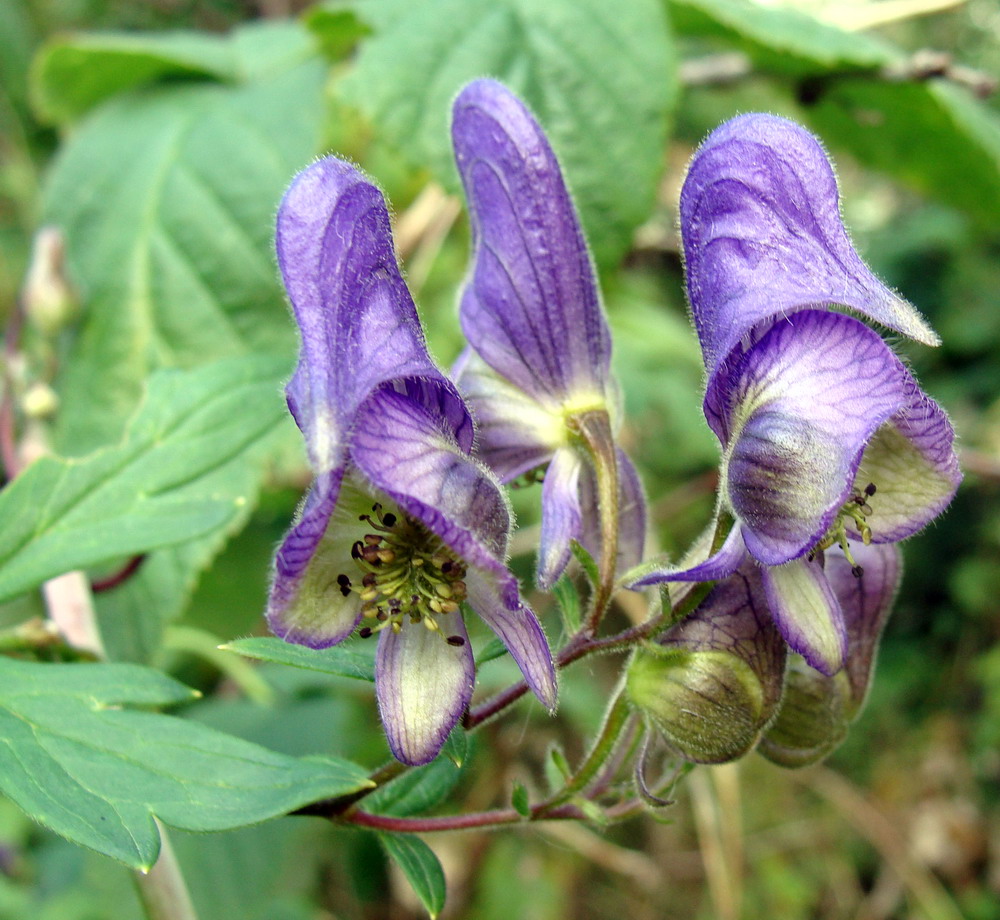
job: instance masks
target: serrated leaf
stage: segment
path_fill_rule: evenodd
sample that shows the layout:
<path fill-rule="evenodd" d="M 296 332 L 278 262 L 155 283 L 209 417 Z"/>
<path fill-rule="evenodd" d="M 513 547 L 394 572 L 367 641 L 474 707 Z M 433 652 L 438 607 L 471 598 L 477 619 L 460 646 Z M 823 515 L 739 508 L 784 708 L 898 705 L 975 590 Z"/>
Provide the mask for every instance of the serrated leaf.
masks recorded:
<path fill-rule="evenodd" d="M 249 451 L 285 417 L 276 384 L 286 369 L 284 363 L 261 355 L 221 361 L 189 372 L 164 371 L 151 381 L 148 397 L 120 444 L 79 461 L 45 457 L 30 466 L 0 493 L 0 599 L 11 598 L 58 574 L 120 556 L 128 556 L 197 537 L 224 526 L 237 514 L 246 497 L 214 494 L 203 482 L 216 470 Z"/>
<path fill-rule="evenodd" d="M 400 817 L 424 813 L 442 803 L 458 782 L 463 772 L 448 757 L 439 755 L 433 762 L 424 766 L 412 768 L 368 796 L 367 807 L 375 813 Z"/>
<path fill-rule="evenodd" d="M 531 817 L 531 809 L 527 790 L 523 783 L 519 781 L 515 781 L 513 787 L 511 798 L 512 806 L 517 813 L 525 818 Z"/>
<path fill-rule="evenodd" d="M 565 169 L 598 265 L 613 265 L 629 247 L 634 230 L 650 213 L 662 164 L 668 117 L 676 98 L 673 45 L 659 0 L 638 0 L 611 8 L 602 0 L 459 0 L 369 0 L 353 4 L 360 17 L 374 28 L 375 36 L 362 42 L 355 69 L 340 82 L 341 95 L 367 115 L 390 142 L 399 146 L 416 165 L 427 165 L 451 188 L 457 187 L 448 132 L 451 102 L 464 83 L 485 75 L 497 77 L 525 99 L 542 122 Z"/>
<path fill-rule="evenodd" d="M 253 637 L 230 641 L 220 648 L 254 659 L 279 663 L 365 681 L 374 682 L 374 662 L 371 656 L 349 647 L 335 646 L 325 649 L 313 649 L 272 637 Z"/>
<path fill-rule="evenodd" d="M 581 622 L 581 603 L 578 591 L 570 578 L 565 574 L 553 585 L 552 592 L 561 611 L 564 627 L 568 635 L 572 635 L 579 629 Z"/>
<path fill-rule="evenodd" d="M 870 36 L 846 31 L 820 21 L 806 12 L 791 8 L 769 6 L 737 0 L 669 0 L 671 21 L 678 34 L 722 39 L 746 52 L 760 69 L 779 74 L 815 76 L 817 72 L 874 70 L 900 57 L 890 46 Z"/>
<path fill-rule="evenodd" d="M 35 60 L 32 71 L 32 99 L 36 110 L 43 119 L 57 123 L 73 120 L 104 99 L 127 89 L 166 78 L 206 78 L 228 80 L 236 78 L 236 62 L 229 43 L 220 37 L 202 33 L 179 30 L 167 33 L 97 33 L 55 37 L 42 48 Z"/>
<path fill-rule="evenodd" d="M 121 708 L 123 704 L 168 704 L 190 699 L 192 692 L 159 672 L 129 664 L 36 664 L 0 658 L 0 789 L 30 816 L 64 837 L 137 868 L 148 869 L 156 859 L 160 842 L 153 816 L 175 827 L 196 831 L 220 830 L 248 825 L 285 813 L 319 798 L 348 794 L 369 784 L 362 767 L 332 758 L 292 758 L 174 716 Z"/>
<path fill-rule="evenodd" d="M 379 833 L 378 837 L 390 858 L 399 866 L 412 888 L 431 918 L 436 918 L 444 907 L 446 894 L 446 884 L 444 874 L 439 861 L 428 845 L 415 836 Z"/>
<path fill-rule="evenodd" d="M 228 38 L 241 80 L 232 86 L 192 80 L 142 88 L 107 100 L 77 125 L 50 173 L 44 192 L 43 221 L 61 228 L 66 237 L 69 274 L 84 293 L 83 321 L 74 347 L 57 380 L 62 409 L 56 422 L 57 448 L 80 454 L 115 439 L 138 399 L 143 381 L 155 367 L 193 364 L 259 349 L 293 357 L 295 335 L 275 269 L 272 245 L 274 212 L 286 185 L 317 151 L 323 115 L 322 92 L 325 70 L 303 28 L 284 24 L 242 29 Z"/>

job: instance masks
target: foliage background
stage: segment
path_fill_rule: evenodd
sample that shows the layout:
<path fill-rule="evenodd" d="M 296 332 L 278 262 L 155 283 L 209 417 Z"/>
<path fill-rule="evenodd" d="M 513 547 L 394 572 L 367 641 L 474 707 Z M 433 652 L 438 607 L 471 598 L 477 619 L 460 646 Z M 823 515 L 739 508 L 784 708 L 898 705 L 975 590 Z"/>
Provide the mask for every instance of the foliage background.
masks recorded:
<path fill-rule="evenodd" d="M 134 579 L 97 597 L 100 623 L 112 660 L 152 664 L 205 693 L 183 716 L 295 756 L 326 753 L 374 765 L 384 756 L 368 689 L 354 681 L 270 664 L 250 672 L 215 650 L 218 641 L 259 632 L 270 556 L 308 479 L 296 433 L 281 415 L 278 383 L 291 367 L 296 342 L 270 252 L 274 209 L 291 174 L 327 149 L 351 156 L 382 184 L 397 214 L 397 241 L 436 356 L 446 365 L 459 348 L 454 298 L 468 248 L 445 136 L 448 102 L 466 78 L 489 72 L 508 80 L 536 109 L 567 169 L 600 267 L 629 418 L 625 438 L 644 476 L 663 548 L 677 553 L 710 516 L 716 448 L 700 416 L 701 363 L 685 315 L 674 215 L 684 164 L 705 132 L 736 112 L 763 109 L 798 118 L 820 134 L 839 167 L 845 217 L 859 249 L 879 273 L 924 312 L 945 341 L 936 351 L 901 344 L 927 390 L 948 406 L 960 435 L 968 477 L 948 515 L 905 547 L 908 574 L 886 636 L 870 704 L 843 747 L 821 768 L 785 773 L 759 759 L 690 774 L 665 820 L 643 819 L 604 831 L 564 826 L 430 839 L 449 879 L 447 916 L 538 918 L 1000 918 L 1000 511 L 995 500 L 1000 477 L 1000 114 L 996 94 L 977 99 L 987 80 L 960 68 L 929 76 L 914 53 L 929 47 L 984 75 L 1000 75 L 1000 12 L 992 0 L 810 3 L 799 9 L 729 0 L 630 0 L 611 9 L 598 0 L 361 0 L 310 7 L 285 3 L 80 0 L 5 0 L 0 10 L 0 310 L 12 315 L 37 226 L 55 223 L 67 234 L 69 273 L 79 293 L 82 317 L 32 358 L 52 377 L 61 405 L 46 433 L 63 456 L 81 456 L 119 440 L 154 370 L 199 368 L 219 358 L 266 353 L 273 369 L 245 414 L 266 417 L 267 434 L 214 464 L 182 499 L 220 511 L 191 541 L 157 544 Z M 422 911 L 371 835 L 328 827 L 317 819 L 283 818 L 250 828 L 209 835 L 172 834 L 200 915 L 213 918 L 410 917 Z M 7 800 L 0 800 L 0 919 L 141 917 L 128 869 L 39 828 Z M 612 658 L 567 673 L 559 719 L 553 724 L 528 706 L 484 729 L 495 758 L 472 755 L 446 782 L 472 808 L 502 803 L 516 780 L 537 787 L 553 739 L 573 747 L 594 728 L 614 675 Z M 0 623 L 13 626 L 42 608 L 36 591 L 0 605 Z M 536 494 L 517 493 L 525 578 Z M 98 577 L 121 567 L 97 547 L 78 561 Z M 503 659 L 483 668 L 481 684 L 499 688 L 512 674 Z M 24 576 L 35 585 L 60 569 Z"/>

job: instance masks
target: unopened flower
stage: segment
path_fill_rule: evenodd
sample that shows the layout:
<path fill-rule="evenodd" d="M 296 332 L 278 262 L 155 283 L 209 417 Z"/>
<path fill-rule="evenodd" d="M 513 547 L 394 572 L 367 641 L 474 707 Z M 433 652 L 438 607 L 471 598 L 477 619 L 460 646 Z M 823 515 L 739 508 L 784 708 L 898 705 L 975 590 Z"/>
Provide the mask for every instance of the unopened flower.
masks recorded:
<path fill-rule="evenodd" d="M 688 294 L 708 373 L 704 412 L 723 449 L 719 512 L 735 520 L 722 549 L 700 564 L 677 571 L 656 563 L 631 579 L 634 586 L 669 580 L 703 581 L 723 578 L 737 569 L 748 555 L 762 565 L 762 577 L 770 612 L 788 644 L 818 670 L 830 676 L 844 666 L 848 635 L 839 601 L 823 570 L 822 552 L 838 545 L 851 560 L 851 544 L 892 543 L 912 535 L 940 513 L 952 498 L 961 477 L 953 447 L 954 432 L 943 410 L 929 398 L 879 335 L 843 310 L 865 317 L 930 345 L 939 340 L 913 308 L 876 279 L 854 251 L 839 216 L 836 177 L 815 137 L 793 123 L 769 115 L 745 115 L 716 129 L 695 155 L 681 194 L 681 220 Z"/>
<path fill-rule="evenodd" d="M 509 504 L 495 476 L 472 455 L 473 423 L 459 393 L 430 360 L 414 305 L 397 267 L 386 206 L 380 192 L 349 164 L 327 157 L 300 173 L 282 200 L 277 219 L 276 247 L 283 278 L 302 335 L 299 363 L 286 391 L 289 408 L 305 438 L 315 479 L 292 528 L 277 552 L 267 615 L 273 632 L 289 641 L 320 648 L 340 643 L 361 624 L 360 636 L 379 635 L 376 662 L 376 695 L 390 747 L 396 758 L 415 765 L 433 759 L 468 704 L 474 685 L 473 657 L 462 615 L 463 600 L 502 638 L 535 694 L 549 709 L 555 705 L 556 683 L 549 647 L 534 615 L 520 600 L 517 582 L 505 565 L 511 522 Z"/>
<path fill-rule="evenodd" d="M 466 86 L 454 103 L 452 130 L 455 156 L 469 204 L 473 241 L 472 261 L 461 297 L 460 320 L 470 346 L 456 366 L 456 379 L 479 421 L 479 450 L 504 483 L 547 465 L 542 492 L 542 526 L 537 572 L 539 586 L 549 587 L 567 566 L 572 540 L 579 540 L 596 556 L 600 553 L 595 472 L 579 435 L 579 423 L 589 412 L 610 415 L 609 436 L 618 416 L 618 394 L 610 372 L 611 338 L 601 304 L 590 254 L 574 207 L 555 156 L 541 127 L 522 102 L 499 82 L 480 79 Z M 620 448 L 616 453 L 619 484 L 619 565 L 627 567 L 640 561 L 645 537 L 645 503 L 636 470 Z"/>

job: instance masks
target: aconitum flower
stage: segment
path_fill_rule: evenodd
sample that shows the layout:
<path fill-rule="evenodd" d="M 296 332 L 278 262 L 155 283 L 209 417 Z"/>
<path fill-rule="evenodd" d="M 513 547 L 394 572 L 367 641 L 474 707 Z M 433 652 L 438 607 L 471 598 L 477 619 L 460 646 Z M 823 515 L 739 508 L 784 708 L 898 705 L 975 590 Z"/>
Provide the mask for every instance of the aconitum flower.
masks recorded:
<path fill-rule="evenodd" d="M 547 464 L 542 491 L 542 526 L 537 571 L 538 585 L 549 588 L 568 564 L 572 539 L 581 541 L 596 557 L 600 553 L 595 473 L 573 422 L 590 411 L 608 412 L 615 424 L 619 416 L 617 391 L 610 372 L 611 338 L 601 303 L 589 250 L 557 160 L 539 123 L 517 97 L 496 81 L 478 80 L 465 87 L 454 102 L 452 130 L 455 156 L 469 204 L 473 241 L 472 261 L 460 300 L 460 322 L 470 346 L 456 367 L 456 379 L 479 421 L 479 450 L 504 483 Z M 641 559 L 645 535 L 645 504 L 637 473 L 625 454 L 618 449 L 619 503 L 619 565 L 629 567 Z"/>
<path fill-rule="evenodd" d="M 843 667 L 848 639 L 841 606 L 823 570 L 823 549 L 839 544 L 851 559 L 850 542 L 896 543 L 921 529 L 948 505 L 961 478 L 953 446 L 954 432 L 943 410 L 927 396 L 880 336 L 843 309 L 931 345 L 939 340 L 913 308 L 876 279 L 854 251 L 840 218 L 838 191 L 832 168 L 817 140 L 798 125 L 773 116 L 756 114 L 737 117 L 714 131 L 694 157 L 681 194 L 681 221 L 688 295 L 708 374 L 704 412 L 723 449 L 719 511 L 736 520 L 722 549 L 701 564 L 678 571 L 656 564 L 632 581 L 635 586 L 666 580 L 712 580 L 728 576 L 749 556 L 763 566 L 762 577 L 770 612 L 788 644 L 824 675 Z"/>
<path fill-rule="evenodd" d="M 473 422 L 458 392 L 430 360 L 417 314 L 396 262 L 386 206 L 380 192 L 349 164 L 327 157 L 298 174 L 279 207 L 276 242 L 279 265 L 302 337 L 298 366 L 286 389 L 289 408 L 305 439 L 315 479 L 292 528 L 277 552 L 267 614 L 272 630 L 286 640 L 320 649 L 341 642 L 360 625 L 363 638 L 378 632 L 376 695 L 390 747 L 398 760 L 418 765 L 434 758 L 469 702 L 474 684 L 473 658 L 461 610 L 463 600 L 502 638 L 535 694 L 551 710 L 556 700 L 555 674 L 548 645 L 534 614 L 520 600 L 517 582 L 504 564 L 512 521 L 508 502 L 495 476 L 472 454 Z"/>

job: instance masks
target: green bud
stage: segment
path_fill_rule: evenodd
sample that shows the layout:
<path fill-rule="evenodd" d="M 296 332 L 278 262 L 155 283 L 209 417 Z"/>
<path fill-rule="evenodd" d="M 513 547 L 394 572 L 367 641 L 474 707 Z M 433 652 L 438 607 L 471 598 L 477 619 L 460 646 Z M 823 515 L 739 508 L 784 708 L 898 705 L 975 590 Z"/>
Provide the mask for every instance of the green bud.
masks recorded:
<path fill-rule="evenodd" d="M 667 647 L 662 651 L 641 650 L 633 658 L 627 672 L 626 691 L 632 704 L 647 716 L 673 746 L 687 759 L 701 763 L 724 763 L 740 758 L 753 748 L 766 721 L 769 709 L 766 691 L 753 668 L 739 656 L 723 650 L 702 651 Z"/>
<path fill-rule="evenodd" d="M 831 677 L 827 677 L 811 667 L 802 658 L 795 657 L 789 664 L 781 707 L 775 720 L 762 739 L 759 748 L 761 754 L 778 765 L 791 768 L 801 767 L 820 761 L 833 751 L 846 737 L 853 713 L 851 684 L 845 671 L 841 671 Z"/>

